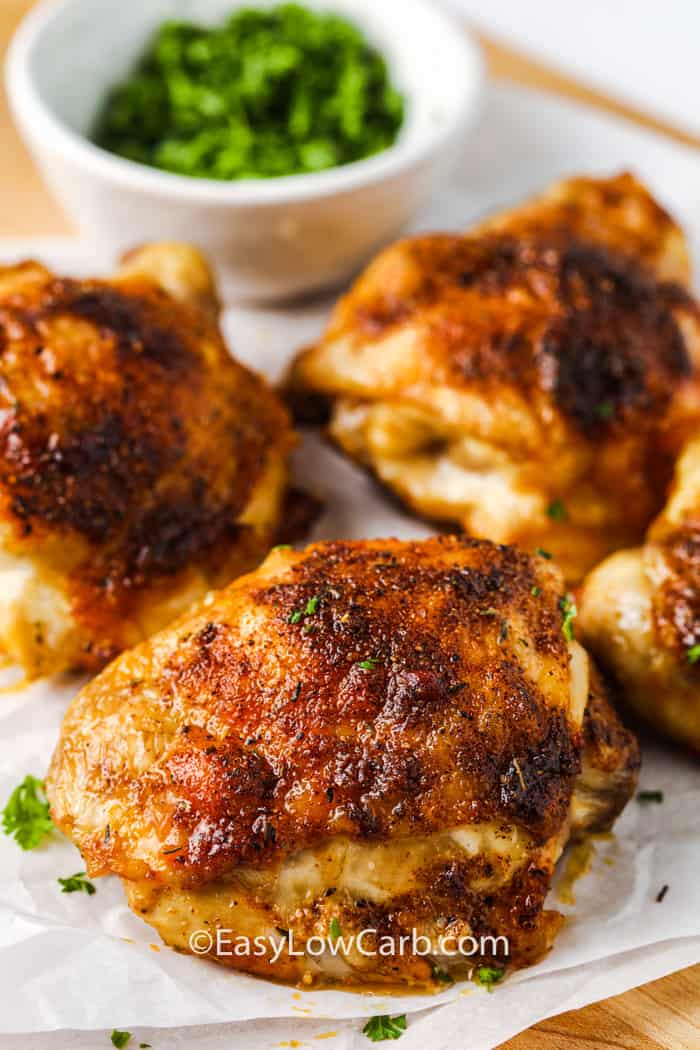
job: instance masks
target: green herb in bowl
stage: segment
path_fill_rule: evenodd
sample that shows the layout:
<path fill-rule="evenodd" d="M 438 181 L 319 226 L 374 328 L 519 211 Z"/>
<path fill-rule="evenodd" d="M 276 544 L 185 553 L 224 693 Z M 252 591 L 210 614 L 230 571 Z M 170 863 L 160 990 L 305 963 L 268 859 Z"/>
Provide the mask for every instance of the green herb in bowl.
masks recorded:
<path fill-rule="evenodd" d="M 360 30 L 338 15 L 314 12 L 293 3 L 266 10 L 239 9 L 221 26 L 213 28 L 173 20 L 161 26 L 135 70 L 111 92 L 98 119 L 94 139 L 104 149 L 138 162 L 182 175 L 223 180 L 263 178 L 320 171 L 360 160 L 388 148 L 395 142 L 404 120 L 404 99 L 391 83 L 384 57 L 368 43 Z"/>

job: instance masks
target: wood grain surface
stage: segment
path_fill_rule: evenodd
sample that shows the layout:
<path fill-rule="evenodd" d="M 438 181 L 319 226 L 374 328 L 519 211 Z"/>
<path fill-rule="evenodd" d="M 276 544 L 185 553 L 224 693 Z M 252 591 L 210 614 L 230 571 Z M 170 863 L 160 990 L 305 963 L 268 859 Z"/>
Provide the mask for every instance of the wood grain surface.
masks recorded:
<path fill-rule="evenodd" d="M 608 1047 L 626 1050 L 700 1050 L 700 965 L 598 1004 L 545 1021 L 504 1044 L 501 1050 L 586 1050 Z M 71 225 L 44 188 L 29 156 L 16 135 L 3 93 L 0 97 L 0 237 L 71 233 Z M 616 102 L 552 70 L 490 40 L 480 37 L 492 75 L 565 96 L 609 111 L 688 144 L 700 147 L 700 141 L 625 105 Z M 35 0 L 0 0 L 0 55 L 4 52 L 13 30 L 20 18 L 32 5 Z"/>

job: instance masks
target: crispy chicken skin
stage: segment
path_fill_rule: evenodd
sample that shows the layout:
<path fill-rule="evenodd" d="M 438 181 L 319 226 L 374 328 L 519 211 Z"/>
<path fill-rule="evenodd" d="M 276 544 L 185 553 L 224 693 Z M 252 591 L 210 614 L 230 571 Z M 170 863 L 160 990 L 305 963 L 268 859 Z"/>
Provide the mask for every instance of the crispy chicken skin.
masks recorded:
<path fill-rule="evenodd" d="M 539 236 L 544 230 L 565 239 L 574 237 L 578 240 L 597 244 L 630 257 L 652 271 L 659 280 L 688 285 L 691 275 L 690 260 L 683 232 L 638 179 L 629 173 L 609 178 L 574 177 L 555 183 L 530 201 L 486 219 L 472 233 L 506 233 L 516 236 Z"/>
<path fill-rule="evenodd" d="M 131 906 L 174 947 L 187 951 L 194 930 L 227 931 L 209 954 L 225 965 L 288 981 L 432 986 L 435 965 L 461 973 L 459 961 L 441 951 L 440 935 L 508 937 L 511 951 L 507 960 L 501 943 L 489 956 L 519 968 L 543 956 L 560 926 L 560 915 L 543 907 L 554 866 L 570 834 L 578 777 L 587 764 L 599 774 L 577 809 L 575 833 L 608 825 L 635 786 L 635 744 L 602 699 L 595 717 L 598 738 L 582 724 L 589 690 L 588 658 L 581 646 L 563 636 L 562 577 L 549 561 L 469 538 L 440 537 L 422 542 L 374 541 L 319 543 L 302 552 L 275 549 L 259 569 L 205 600 L 197 610 L 117 660 L 79 694 L 69 709 L 46 784 L 53 819 L 81 850 L 90 875 L 121 875 Z M 334 918 L 346 939 L 372 928 L 377 937 L 341 950 L 295 956 L 313 935 L 327 939 Z M 429 938 L 432 954 L 374 954 L 384 937 L 396 944 L 413 929 Z M 272 939 L 281 957 L 235 954 L 227 946 L 244 936 Z"/>
<path fill-rule="evenodd" d="M 700 628 L 700 437 L 690 442 L 679 459 L 668 503 L 650 529 L 643 547 L 615 553 L 588 576 L 582 592 L 580 616 L 587 643 L 616 677 L 630 706 L 647 721 L 679 742 L 700 753 Z"/>
<path fill-rule="evenodd" d="M 571 810 L 571 833 L 573 838 L 582 838 L 589 834 L 609 831 L 636 789 L 641 761 L 639 745 L 635 735 L 624 727 L 613 704 L 619 699 L 613 683 L 589 660 L 589 694 L 583 722 L 584 746 L 581 772 L 577 779 Z"/>
<path fill-rule="evenodd" d="M 286 459 L 293 442 L 288 415 L 264 381 L 230 358 L 216 324 L 216 293 L 207 263 L 195 249 L 177 244 L 153 244 L 131 254 L 111 281 L 61 279 L 35 262 L 0 269 L 0 646 L 32 676 L 75 668 L 97 670 L 116 654 L 164 625 L 215 586 L 256 565 L 270 547 L 286 486 Z"/>
<path fill-rule="evenodd" d="M 635 178 L 625 175 L 608 180 L 578 179 L 558 184 L 534 202 L 484 223 L 469 235 L 433 234 L 406 239 L 381 253 L 337 307 L 322 341 L 298 356 L 287 379 L 290 401 L 302 410 L 330 404 L 329 436 L 421 515 L 458 526 L 473 535 L 552 551 L 572 583 L 612 550 L 638 542 L 663 503 L 676 455 L 700 418 L 700 315 L 685 286 L 690 271 L 681 231 Z"/>

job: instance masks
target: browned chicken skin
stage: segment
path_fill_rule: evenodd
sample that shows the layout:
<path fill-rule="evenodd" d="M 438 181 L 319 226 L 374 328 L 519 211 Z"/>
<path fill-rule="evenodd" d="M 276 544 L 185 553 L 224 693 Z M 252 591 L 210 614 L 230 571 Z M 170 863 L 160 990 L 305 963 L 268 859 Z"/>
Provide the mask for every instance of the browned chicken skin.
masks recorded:
<path fill-rule="evenodd" d="M 647 721 L 677 741 L 700 753 L 700 437 L 690 442 L 678 461 L 674 483 L 666 507 L 650 528 L 643 547 L 617 552 L 595 569 L 586 580 L 582 593 L 581 622 L 588 644 L 618 679 L 628 704 Z"/>
<path fill-rule="evenodd" d="M 617 691 L 591 660 L 589 666 L 589 694 L 583 722 L 584 747 L 581 771 L 577 779 L 571 812 L 571 832 L 573 837 L 583 838 L 589 834 L 608 832 L 633 794 L 636 786 L 641 762 L 639 745 L 635 736 L 623 726 L 613 704 L 618 698 Z"/>
<path fill-rule="evenodd" d="M 208 266 L 197 250 L 181 245 L 148 245 L 128 257 L 121 272 L 109 281 L 63 279 L 32 262 L 0 270 L 0 643 L 30 676 L 77 667 L 96 670 L 117 653 L 164 625 L 214 585 L 222 585 L 260 561 L 273 538 L 286 485 L 286 456 L 294 444 L 287 414 L 263 380 L 230 358 L 216 324 L 216 293 Z"/>
<path fill-rule="evenodd" d="M 297 357 L 289 378 L 290 397 L 298 405 L 325 398 L 331 406 L 331 438 L 420 514 L 459 526 L 472 535 L 553 551 L 570 581 L 575 581 L 610 551 L 638 541 L 663 502 L 677 453 L 700 421 L 700 312 L 685 287 L 690 270 L 681 230 L 634 178 L 625 175 L 610 180 L 576 179 L 558 184 L 533 202 L 482 224 L 469 235 L 435 234 L 409 238 L 382 252 L 337 307 L 322 341 Z"/>
<path fill-rule="evenodd" d="M 170 944 L 187 951 L 194 930 L 271 939 L 280 957 L 226 954 L 214 943 L 210 954 L 226 965 L 285 980 L 432 985 L 435 965 L 459 974 L 465 962 L 443 953 L 439 935 L 508 937 L 511 955 L 490 955 L 517 968 L 538 960 L 551 944 L 561 917 L 543 907 L 555 864 L 570 834 L 608 826 L 634 788 L 639 754 L 604 699 L 601 680 L 590 681 L 584 649 L 564 636 L 563 579 L 549 561 L 485 542 L 444 537 L 421 542 L 376 541 L 320 543 L 302 552 L 275 550 L 257 571 L 209 598 L 187 617 L 121 657 L 81 692 L 68 711 L 46 785 L 54 821 L 79 846 L 91 875 L 115 873 L 123 877 L 130 904 Z M 295 957 L 313 935 L 328 938 L 334 919 L 346 938 L 368 928 L 396 943 L 413 929 L 430 939 L 431 953 L 396 952 L 392 958 L 356 949 Z M 583 722 L 590 687 L 597 697 L 594 715 Z M 587 779 L 577 802 L 582 765 Z"/>

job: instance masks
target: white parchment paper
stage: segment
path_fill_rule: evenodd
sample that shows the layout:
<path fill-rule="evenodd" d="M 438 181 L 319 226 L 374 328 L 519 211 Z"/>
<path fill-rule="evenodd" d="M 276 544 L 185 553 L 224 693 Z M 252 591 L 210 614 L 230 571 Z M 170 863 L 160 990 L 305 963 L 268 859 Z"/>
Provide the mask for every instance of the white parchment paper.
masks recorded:
<path fill-rule="evenodd" d="M 62 894 L 56 879 L 82 870 L 78 851 L 57 834 L 36 852 L 22 853 L 9 838 L 0 838 L 0 1033 L 13 1033 L 0 1046 L 29 1050 L 106 1046 L 111 1028 L 138 1030 L 138 1039 L 160 1046 L 272 1048 L 294 1039 L 307 1046 L 324 1035 L 330 1050 L 367 1046 L 360 1018 L 379 1013 L 410 1014 L 401 1047 L 488 1049 L 544 1017 L 609 996 L 700 960 L 700 766 L 672 749 L 645 742 L 642 787 L 665 792 L 663 805 L 629 805 L 611 838 L 598 841 L 590 872 L 575 884 L 576 905 L 563 906 L 553 890 L 552 903 L 568 915 L 553 952 L 537 967 L 514 975 L 491 995 L 471 986 L 454 986 L 435 998 L 298 991 L 229 972 L 210 963 L 179 955 L 156 943 L 155 934 L 126 908 L 118 879 L 99 880 L 97 895 Z M 576 171 L 606 172 L 629 166 L 641 174 L 676 212 L 696 245 L 700 242 L 700 161 L 696 155 L 632 128 L 540 96 L 501 88 L 490 93 L 481 129 L 469 144 L 453 185 L 420 223 L 421 228 L 462 227 L 492 207 L 519 198 L 559 175 Z M 312 435 L 307 434 L 294 462 L 298 480 L 324 498 L 329 509 L 316 528 L 315 537 L 428 536 L 430 529 L 397 511 L 366 478 Z M 0 697 L 0 802 L 27 773 L 43 776 L 64 710 L 80 682 L 62 678 Z M 292 309 L 228 309 L 225 330 L 237 355 L 277 379 L 292 351 L 318 334 L 329 309 L 327 301 Z M 85 244 L 57 241 L 0 243 L 0 260 L 33 255 L 66 272 L 87 273 L 108 269 L 110 260 L 95 258 Z M 669 888 L 662 903 L 655 899 L 664 884 Z"/>

